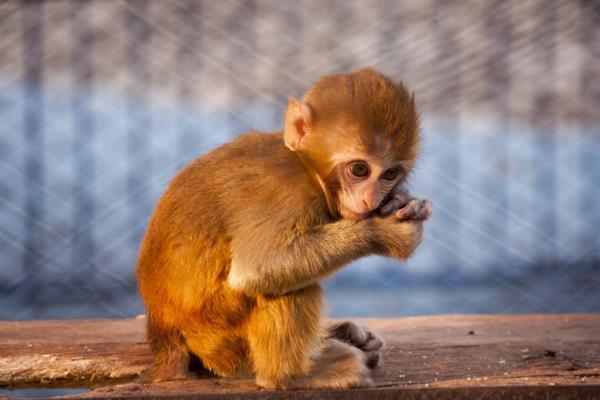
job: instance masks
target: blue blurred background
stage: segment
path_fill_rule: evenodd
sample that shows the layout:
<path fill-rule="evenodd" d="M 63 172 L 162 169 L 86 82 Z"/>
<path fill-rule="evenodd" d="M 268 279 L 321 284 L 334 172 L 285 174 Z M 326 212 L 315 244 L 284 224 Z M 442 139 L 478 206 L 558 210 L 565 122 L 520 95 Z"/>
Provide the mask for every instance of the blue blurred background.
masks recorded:
<path fill-rule="evenodd" d="M 299 97 L 314 80 L 325 74 L 372 65 L 414 89 L 423 124 L 423 151 L 410 184 L 413 193 L 434 200 L 434 214 L 426 229 L 425 240 L 413 258 L 404 264 L 372 256 L 354 263 L 325 283 L 331 315 L 385 316 L 454 313 L 600 312 L 600 4 L 595 1 L 554 0 L 468 1 L 275 0 L 79 1 L 7 1 L 0 2 L 0 319 L 124 317 L 144 313 L 134 278 L 135 259 L 152 208 L 170 180 L 184 164 L 249 129 L 279 130 L 287 96 Z"/>

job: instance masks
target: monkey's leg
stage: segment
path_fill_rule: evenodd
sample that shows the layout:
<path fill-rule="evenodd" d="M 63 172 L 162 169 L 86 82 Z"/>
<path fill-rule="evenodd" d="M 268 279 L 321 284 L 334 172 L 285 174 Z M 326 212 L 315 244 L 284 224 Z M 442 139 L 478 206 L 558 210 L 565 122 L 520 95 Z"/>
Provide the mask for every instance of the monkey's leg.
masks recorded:
<path fill-rule="evenodd" d="M 321 323 L 322 295 L 319 285 L 313 285 L 300 290 L 273 297 L 259 298 L 248 327 L 247 336 L 257 384 L 266 388 L 344 388 L 370 385 L 370 373 L 365 364 L 365 355 L 355 347 L 334 339 L 325 339 Z"/>
<path fill-rule="evenodd" d="M 177 379 L 182 379 L 189 376 L 189 353 L 183 337 L 177 329 L 172 327 L 167 327 L 152 319 L 149 314 L 147 322 L 147 332 L 148 338 L 154 357 L 152 366 L 148 369 L 144 371 L 140 377 L 140 381 L 145 382 L 158 382 Z"/>
<path fill-rule="evenodd" d="M 329 326 L 328 330 L 331 337 L 356 347 L 364 352 L 366 356 L 366 365 L 370 368 L 375 368 L 381 364 L 381 349 L 384 343 L 381 337 L 365 326 L 356 323 L 351 321 L 347 321 L 339 323 L 335 323 Z"/>
<path fill-rule="evenodd" d="M 218 331 L 214 329 L 209 329 L 201 330 L 199 329 L 193 333 L 186 333 L 186 341 L 191 351 L 201 359 L 204 368 L 221 377 L 228 377 L 247 370 L 248 362 L 248 346 L 246 340 L 235 331 L 231 332 L 221 329 Z"/>

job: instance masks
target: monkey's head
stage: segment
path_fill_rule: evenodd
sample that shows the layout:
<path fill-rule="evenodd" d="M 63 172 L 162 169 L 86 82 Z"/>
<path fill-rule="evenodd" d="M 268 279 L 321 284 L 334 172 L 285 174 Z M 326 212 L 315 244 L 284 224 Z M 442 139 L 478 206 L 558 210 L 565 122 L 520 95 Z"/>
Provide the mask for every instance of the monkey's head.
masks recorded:
<path fill-rule="evenodd" d="M 353 73 L 326 76 L 315 83 L 300 101 L 290 97 L 285 119 L 284 138 L 286 147 L 298 154 L 318 180 L 323 188 L 331 213 L 355 220 L 366 218 L 382 204 L 392 189 L 403 182 L 413 167 L 418 152 L 419 136 L 419 124 L 414 101 L 400 82 L 395 82 L 373 69 L 364 69 Z"/>

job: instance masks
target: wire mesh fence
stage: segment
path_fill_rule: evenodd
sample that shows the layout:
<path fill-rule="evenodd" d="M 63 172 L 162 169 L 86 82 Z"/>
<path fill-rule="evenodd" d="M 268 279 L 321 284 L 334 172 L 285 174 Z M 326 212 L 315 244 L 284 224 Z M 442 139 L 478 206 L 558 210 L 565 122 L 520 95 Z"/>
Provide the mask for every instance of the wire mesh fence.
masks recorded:
<path fill-rule="evenodd" d="M 411 183 L 413 193 L 434 200 L 434 214 L 416 256 L 403 265 L 376 256 L 356 262 L 325 284 L 331 309 L 334 315 L 392 315 L 450 312 L 517 312 L 600 311 L 600 5 L 595 1 L 539 0 L 492 2 L 464 1 L 230 1 L 0 1 L 0 319 L 124 316 L 144 312 L 136 291 L 134 268 L 138 247 L 153 206 L 180 166 L 247 130 L 279 130 L 287 96 L 298 96 L 322 74 L 372 65 L 414 89 L 423 127 L 423 151 Z"/>

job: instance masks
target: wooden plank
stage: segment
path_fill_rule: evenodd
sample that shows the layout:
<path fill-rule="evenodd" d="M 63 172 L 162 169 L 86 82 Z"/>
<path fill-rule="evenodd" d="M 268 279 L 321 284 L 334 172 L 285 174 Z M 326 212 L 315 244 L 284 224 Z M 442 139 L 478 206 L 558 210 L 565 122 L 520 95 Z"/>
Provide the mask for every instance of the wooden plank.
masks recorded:
<path fill-rule="evenodd" d="M 79 397 L 148 397 L 177 395 L 194 397 L 255 398 L 357 398 L 367 395 L 379 398 L 420 398 L 423 394 L 430 398 L 469 398 L 485 396 L 491 398 L 530 398 L 534 396 L 557 398 L 600 398 L 600 315 L 590 314 L 569 315 L 466 315 L 417 317 L 390 319 L 357 319 L 383 335 L 386 342 L 383 366 L 375 371 L 375 388 L 345 391 L 316 391 L 270 392 L 256 390 L 251 378 L 221 379 L 208 377 L 149 385 L 133 383 L 116 383 L 134 380 L 150 361 L 151 357 L 145 340 L 143 319 L 126 320 L 0 322 L 0 387 L 103 385 Z"/>

